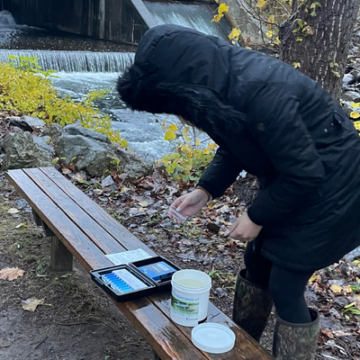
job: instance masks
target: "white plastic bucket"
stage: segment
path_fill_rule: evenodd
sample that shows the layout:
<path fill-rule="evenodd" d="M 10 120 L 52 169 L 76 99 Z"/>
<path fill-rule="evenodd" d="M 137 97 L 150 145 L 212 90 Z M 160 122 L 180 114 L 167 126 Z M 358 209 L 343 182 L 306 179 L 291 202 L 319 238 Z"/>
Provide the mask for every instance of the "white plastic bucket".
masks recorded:
<path fill-rule="evenodd" d="M 172 285 L 171 314 L 171 319 L 180 325 L 191 327 L 196 326 L 201 321 L 206 319 L 208 310 L 209 294 L 211 286 L 211 278 L 206 274 L 197 270 L 180 270 L 173 275 L 171 283 Z"/>

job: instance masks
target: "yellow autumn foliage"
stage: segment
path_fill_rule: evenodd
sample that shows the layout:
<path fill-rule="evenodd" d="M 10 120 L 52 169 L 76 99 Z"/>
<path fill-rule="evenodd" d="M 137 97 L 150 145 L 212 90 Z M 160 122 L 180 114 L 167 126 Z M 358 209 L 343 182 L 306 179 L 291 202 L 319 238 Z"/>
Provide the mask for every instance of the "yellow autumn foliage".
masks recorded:
<path fill-rule="evenodd" d="M 228 36 L 229 39 L 232 40 L 233 40 L 233 39 L 237 41 L 239 40 L 239 35 L 240 37 L 241 31 L 239 29 L 235 28 L 233 28 L 231 32 Z"/>
<path fill-rule="evenodd" d="M 223 14 L 221 13 L 227 12 L 229 11 L 229 7 L 224 3 L 221 3 L 218 9 L 218 14 Z"/>
<path fill-rule="evenodd" d="M 173 124 L 167 125 L 167 120 L 162 123 L 162 128 L 165 133 L 164 139 L 168 141 L 174 141 L 175 152 L 162 157 L 159 161 L 164 164 L 167 174 L 176 180 L 190 181 L 198 180 L 203 170 L 210 162 L 214 156 L 217 145 L 213 142 L 209 142 L 206 148 L 201 146 L 201 140 L 193 136 L 194 137 L 187 136 L 190 128 L 189 126 L 184 125 L 179 129 L 177 125 Z M 177 131 L 178 136 L 173 132 Z"/>
<path fill-rule="evenodd" d="M 356 111 L 352 111 L 350 114 L 350 117 L 353 119 L 358 119 L 360 116 L 360 114 L 357 112 Z"/>
<path fill-rule="evenodd" d="M 11 112 L 19 116 L 26 115 L 36 117 L 44 121 L 48 125 L 52 123 L 57 123 L 63 126 L 74 123 L 78 123 L 84 127 L 107 135 L 113 143 L 126 147 L 127 143 L 125 139 L 121 138 L 120 132 L 111 129 L 111 120 L 109 116 L 101 114 L 99 110 L 94 107 L 93 101 L 106 95 L 107 91 L 90 92 L 87 96 L 81 103 L 75 102 L 68 96 L 61 98 L 57 89 L 53 86 L 50 78 L 52 76 L 53 71 L 42 71 L 35 58 L 29 58 L 21 57 L 20 62 L 15 64 L 7 63 L 0 63 L 0 111 Z"/>
<path fill-rule="evenodd" d="M 259 0 L 257 4 L 257 5 L 260 9 L 264 7 L 266 4 L 266 0 Z"/>
<path fill-rule="evenodd" d="M 219 22 L 224 15 L 225 14 L 216 14 L 212 20 L 212 22 Z"/>

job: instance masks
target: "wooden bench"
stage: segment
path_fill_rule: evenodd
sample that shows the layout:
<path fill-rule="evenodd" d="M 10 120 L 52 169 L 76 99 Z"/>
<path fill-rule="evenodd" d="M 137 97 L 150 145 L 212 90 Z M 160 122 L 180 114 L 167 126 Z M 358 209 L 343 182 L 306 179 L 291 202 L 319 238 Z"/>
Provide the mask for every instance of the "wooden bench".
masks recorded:
<path fill-rule="evenodd" d="M 51 263 L 52 270 L 67 271 L 72 270 L 73 256 L 77 259 L 87 271 L 112 266 L 111 262 L 104 255 L 140 248 L 153 255 L 157 255 L 127 230 L 57 171 L 53 168 L 10 170 L 6 175 L 10 182 L 32 207 L 37 225 L 44 225 L 47 236 L 52 236 Z M 233 350 L 225 354 L 219 355 L 208 354 L 197 349 L 191 342 L 191 328 L 182 327 L 172 321 L 170 315 L 170 293 L 163 293 L 129 302 L 115 304 L 153 348 L 155 359 L 192 360 L 202 359 L 257 360 L 274 359 L 269 353 L 211 303 L 209 303 L 209 312 L 207 321 L 225 324 L 233 330 L 236 336 L 236 344 Z"/>

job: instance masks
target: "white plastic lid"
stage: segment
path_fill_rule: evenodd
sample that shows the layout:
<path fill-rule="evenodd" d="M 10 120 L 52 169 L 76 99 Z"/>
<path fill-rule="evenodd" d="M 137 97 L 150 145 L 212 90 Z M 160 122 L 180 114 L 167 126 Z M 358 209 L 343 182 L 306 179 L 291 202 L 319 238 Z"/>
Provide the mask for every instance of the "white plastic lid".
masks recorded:
<path fill-rule="evenodd" d="M 229 351 L 234 347 L 235 343 L 235 334 L 226 326 L 214 323 L 204 323 L 194 327 L 192 331 L 192 341 L 195 346 L 201 350 L 211 353 L 216 354 L 220 354 Z"/>

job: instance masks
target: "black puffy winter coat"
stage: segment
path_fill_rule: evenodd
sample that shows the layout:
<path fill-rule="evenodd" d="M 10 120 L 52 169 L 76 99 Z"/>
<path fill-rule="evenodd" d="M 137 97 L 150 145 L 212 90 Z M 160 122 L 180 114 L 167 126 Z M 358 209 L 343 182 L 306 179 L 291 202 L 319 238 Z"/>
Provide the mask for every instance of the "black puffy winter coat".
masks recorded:
<path fill-rule="evenodd" d="M 254 244 L 261 247 L 262 254 L 278 265 L 295 270 L 314 270 L 330 265 L 360 244 L 360 142 L 358 133 L 341 108 L 321 86 L 291 66 L 255 51 L 232 46 L 215 37 L 203 35 L 191 29 L 170 25 L 154 27 L 146 33 L 139 44 L 134 65 L 118 80 L 118 92 L 129 107 L 136 110 L 179 115 L 205 131 L 220 146 L 215 157 L 202 176 L 199 185 L 206 189 L 215 197 L 222 195 L 243 169 L 259 178 L 261 186 L 258 196 L 248 211 L 250 219 L 264 228 Z"/>

